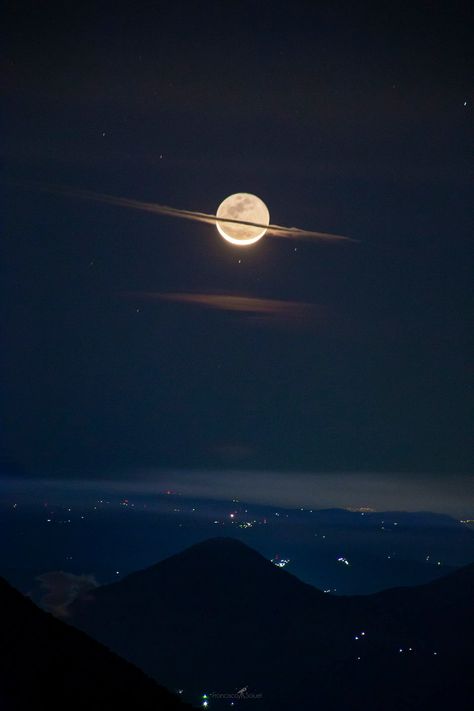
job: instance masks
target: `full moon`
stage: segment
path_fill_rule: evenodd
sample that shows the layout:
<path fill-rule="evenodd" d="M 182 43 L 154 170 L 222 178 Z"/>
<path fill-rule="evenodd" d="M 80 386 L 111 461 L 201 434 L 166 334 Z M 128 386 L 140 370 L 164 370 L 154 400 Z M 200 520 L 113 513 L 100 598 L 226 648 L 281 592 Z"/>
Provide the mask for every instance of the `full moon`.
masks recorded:
<path fill-rule="evenodd" d="M 267 231 L 266 227 L 260 225 L 268 225 L 270 221 L 270 217 L 268 209 L 264 202 L 258 197 L 252 194 L 244 193 L 236 193 L 226 198 L 219 206 L 216 215 L 217 218 L 223 218 L 239 220 L 251 223 L 256 223 L 261 226 L 234 223 L 230 222 L 216 222 L 217 229 L 224 239 L 235 245 L 243 246 L 253 244 L 262 238 Z"/>

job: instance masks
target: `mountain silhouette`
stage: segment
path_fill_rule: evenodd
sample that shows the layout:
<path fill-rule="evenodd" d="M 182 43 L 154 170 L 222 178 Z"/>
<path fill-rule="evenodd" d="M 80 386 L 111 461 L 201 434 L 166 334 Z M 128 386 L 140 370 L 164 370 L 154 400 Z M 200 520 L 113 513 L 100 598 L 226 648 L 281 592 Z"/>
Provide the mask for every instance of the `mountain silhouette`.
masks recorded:
<path fill-rule="evenodd" d="M 159 686 L 138 669 L 83 633 L 46 613 L 0 578 L 0 708 L 4 711 L 21 711 L 35 709 L 48 709 L 55 711 L 80 708 L 96 711 L 122 707 L 150 711 L 184 711 L 191 708 L 165 689 Z"/>
<path fill-rule="evenodd" d="M 474 687 L 469 670 L 474 650 L 474 622 L 472 611 L 474 565 L 431 583 L 417 587 L 393 589 L 372 595 L 339 597 L 327 595 L 278 568 L 244 543 L 228 538 L 217 538 L 200 543 L 147 569 L 128 576 L 118 582 L 92 590 L 70 606 L 72 622 L 151 675 L 173 688 L 184 688 L 188 699 L 197 699 L 201 693 L 232 693 L 244 686 L 263 697 L 252 702 L 259 711 L 294 708 L 309 709 L 396 711 L 404 709 L 470 708 Z"/>

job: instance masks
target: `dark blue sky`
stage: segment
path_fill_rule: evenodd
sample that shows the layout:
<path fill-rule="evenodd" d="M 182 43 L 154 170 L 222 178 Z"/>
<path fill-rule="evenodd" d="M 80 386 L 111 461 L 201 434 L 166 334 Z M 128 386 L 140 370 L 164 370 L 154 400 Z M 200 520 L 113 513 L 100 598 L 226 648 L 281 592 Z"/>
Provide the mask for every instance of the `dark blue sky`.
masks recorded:
<path fill-rule="evenodd" d="M 6 92 L 5 233 L 2 297 L 6 348 L 3 354 L 4 468 L 42 476 L 103 475 L 121 468 L 163 467 L 431 473 L 440 477 L 469 471 L 471 460 L 469 425 L 472 380 L 469 368 L 472 258 L 469 163 L 472 146 L 472 105 L 468 3 L 423 4 L 363 11 L 349 3 L 178 3 L 82 4 L 72 10 L 9 2 L 4 88 Z M 189 223 L 44 192 L 30 183 L 52 183 L 212 213 L 228 194 L 242 190 L 259 195 L 268 204 L 272 222 L 349 235 L 361 242 L 339 245 L 268 238 L 247 249 L 232 249 L 210 225 Z M 205 297 L 249 297 L 245 311 L 196 304 L 195 293 Z M 166 293 L 188 295 L 186 302 L 155 298 Z"/>

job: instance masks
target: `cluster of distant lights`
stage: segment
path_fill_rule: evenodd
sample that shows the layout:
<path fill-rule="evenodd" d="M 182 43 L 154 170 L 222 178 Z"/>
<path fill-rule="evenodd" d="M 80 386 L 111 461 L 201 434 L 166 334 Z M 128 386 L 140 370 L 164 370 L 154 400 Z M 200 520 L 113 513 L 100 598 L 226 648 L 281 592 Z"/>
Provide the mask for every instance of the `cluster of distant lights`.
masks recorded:
<path fill-rule="evenodd" d="M 228 518 L 231 524 L 237 524 L 239 528 L 243 529 L 247 529 L 252 528 L 257 525 L 267 525 L 267 520 L 265 517 L 260 520 L 252 519 L 254 520 L 248 520 L 238 521 L 239 512 L 235 510 L 228 514 Z M 225 525 L 226 521 L 224 520 L 215 519 L 213 522 L 214 525 Z M 245 514 L 249 513 L 246 508 L 243 512 Z M 192 509 L 193 512 L 197 509 Z"/>
<path fill-rule="evenodd" d="M 411 646 L 409 647 L 404 648 L 402 647 L 398 648 L 398 653 L 410 653 L 415 651 Z M 438 656 L 438 652 L 437 651 L 433 651 L 432 654 L 432 656 Z"/>
<path fill-rule="evenodd" d="M 271 562 L 276 566 L 280 568 L 283 568 L 291 562 L 290 559 L 282 558 L 278 555 L 275 556 L 275 557 L 271 559 Z"/>
<path fill-rule="evenodd" d="M 203 693 L 201 697 L 201 706 L 206 709 L 209 705 L 209 698 L 207 693 Z M 361 631 L 354 635 L 354 641 L 358 642 L 366 639 L 366 631 Z M 410 653 L 414 652 L 414 648 L 411 646 L 407 647 L 399 647 L 397 651 L 399 654 Z M 431 656 L 438 656 L 438 651 L 433 651 Z M 355 661 L 361 661 L 363 657 L 357 656 Z M 182 695 L 184 690 L 178 689 L 178 694 Z M 231 703 L 232 707 L 234 704 L 232 701 Z"/>
<path fill-rule="evenodd" d="M 365 631 L 363 631 L 353 637 L 355 641 L 359 641 L 361 638 L 365 637 Z M 357 656 L 357 661 L 360 661 L 362 657 L 358 656 Z"/>
<path fill-rule="evenodd" d="M 204 693 L 201 697 L 201 706 L 206 709 L 209 705 L 209 699 L 208 694 Z M 230 706 L 235 706 L 234 701 L 230 701 Z M 178 693 L 182 694 L 182 690 L 181 691 L 180 689 Z"/>
<path fill-rule="evenodd" d="M 228 514 L 227 519 L 232 524 L 236 524 L 241 530 L 247 530 L 259 525 L 267 525 L 267 519 L 257 520 L 243 519 L 244 515 L 248 513 L 247 509 L 241 511 L 234 509 Z M 73 523 L 72 518 L 55 518 L 55 512 L 50 510 L 49 517 L 45 519 L 46 523 L 67 525 Z M 354 507 L 347 506 L 345 510 L 358 513 L 362 515 L 374 513 L 375 510 L 368 506 Z M 107 499 L 99 499 L 91 508 L 95 511 L 105 505 L 111 505 L 115 503 Z M 121 508 L 135 508 L 136 504 L 124 497 L 118 503 Z M 290 559 L 273 559 L 272 563 L 282 568 L 289 564 Z M 179 492 L 169 489 L 159 493 L 171 497 L 180 496 Z M 347 566 L 351 565 L 347 557 L 341 556 L 336 559 L 339 564 Z M 474 525 L 474 519 L 462 519 L 458 522 L 465 525 Z M 273 516 L 288 518 L 289 514 L 276 511 Z M 185 513 L 186 509 L 174 506 L 173 513 Z M 224 520 L 214 520 L 212 524 L 225 526 L 226 522 L 225 517 Z M 381 530 L 387 530 L 385 520 L 380 520 Z M 301 512 L 317 513 L 312 509 L 306 509 L 299 507 Z M 315 532 L 314 536 L 326 540 L 326 535 Z M 395 556 L 395 552 L 386 555 L 386 559 L 390 560 Z M 231 503 L 240 504 L 239 499 L 233 498 Z M 323 590 L 325 592 L 335 592 L 336 588 Z M 428 553 L 425 558 L 426 563 L 431 560 Z M 12 503 L 13 509 L 17 509 L 18 503 Z M 436 565 L 441 566 L 443 561 L 437 560 Z M 63 510 L 71 513 L 72 509 L 69 507 Z M 394 521 L 392 526 L 398 526 L 400 522 Z M 71 561 L 73 556 L 66 556 L 66 560 Z M 81 514 L 79 519 L 84 520 L 86 516 Z M 196 512 L 197 508 L 193 507 L 190 512 Z M 49 503 L 45 503 L 44 507 L 49 507 Z M 143 504 L 143 508 L 147 508 L 147 504 Z M 120 573 L 115 571 L 116 576 Z M 182 523 L 177 524 L 182 527 Z"/>
<path fill-rule="evenodd" d="M 209 707 L 209 697 L 207 693 L 203 693 L 201 696 L 201 706 L 205 708 Z M 182 688 L 178 689 L 177 690 L 178 695 L 183 695 L 184 691 Z M 234 703 L 230 704 L 233 705 L 233 704 Z"/>
<path fill-rule="evenodd" d="M 383 519 L 381 522 L 381 530 L 386 530 L 385 523 L 385 522 Z M 393 522 L 393 526 L 397 526 L 399 525 L 398 522 Z"/>
<path fill-rule="evenodd" d="M 203 693 L 201 696 L 201 706 L 205 708 L 209 707 L 209 698 L 207 693 Z M 177 690 L 178 695 L 183 695 L 184 691 L 182 688 L 178 689 Z"/>
<path fill-rule="evenodd" d="M 397 654 L 413 653 L 415 651 L 412 646 L 404 647 L 401 646 L 396 649 Z M 361 631 L 354 635 L 354 641 L 358 642 L 363 640 L 366 636 L 366 631 Z M 438 651 L 433 651 L 431 656 L 438 656 Z M 361 661 L 362 657 L 357 655 L 356 661 Z"/>

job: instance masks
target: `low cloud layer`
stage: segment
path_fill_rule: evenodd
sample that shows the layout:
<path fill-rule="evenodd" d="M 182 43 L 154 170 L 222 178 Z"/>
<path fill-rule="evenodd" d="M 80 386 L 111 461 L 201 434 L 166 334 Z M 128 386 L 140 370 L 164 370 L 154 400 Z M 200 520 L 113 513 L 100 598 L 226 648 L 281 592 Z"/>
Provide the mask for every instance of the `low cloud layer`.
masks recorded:
<path fill-rule="evenodd" d="M 142 469 L 131 471 L 111 472 L 108 479 L 32 480 L 0 480 L 0 490 L 13 491 L 25 501 L 36 501 L 38 489 L 48 496 L 69 504 L 72 492 L 76 500 L 91 501 L 105 492 L 126 497 L 134 494 L 155 496 L 170 488 L 185 496 L 219 500 L 238 498 L 242 501 L 293 508 L 302 507 L 320 509 L 336 507 L 355 507 L 368 506 L 380 511 L 429 511 L 448 514 L 458 518 L 474 518 L 474 481 L 472 476 L 453 474 L 448 477 L 429 474 L 417 474 L 374 472 L 291 472 L 223 470 L 207 471 L 201 470 Z M 70 595 L 76 595 L 96 583 L 93 576 L 73 576 L 67 573 L 46 573 L 41 579 L 48 591 L 46 603 L 61 607 Z"/>
<path fill-rule="evenodd" d="M 93 575 L 76 575 L 71 573 L 60 571 L 51 571 L 36 577 L 45 592 L 40 601 L 42 607 L 56 616 L 63 618 L 68 617 L 68 608 L 75 599 L 81 595 L 98 586 L 98 583 Z"/>

